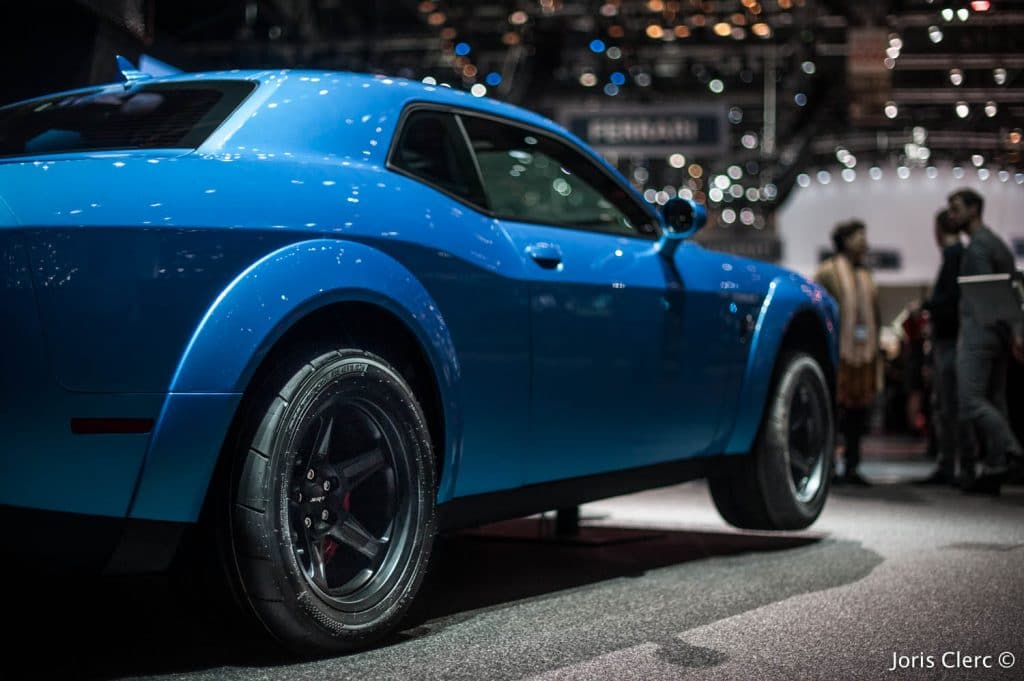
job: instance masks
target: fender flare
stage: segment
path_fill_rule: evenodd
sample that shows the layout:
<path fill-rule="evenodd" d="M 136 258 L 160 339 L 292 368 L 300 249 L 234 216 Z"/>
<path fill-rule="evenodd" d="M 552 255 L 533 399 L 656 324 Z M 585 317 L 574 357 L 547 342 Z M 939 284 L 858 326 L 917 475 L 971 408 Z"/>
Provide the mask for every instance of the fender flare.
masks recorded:
<path fill-rule="evenodd" d="M 780 354 L 782 341 L 791 323 L 797 315 L 806 311 L 812 311 L 820 321 L 825 334 L 833 370 L 838 365 L 838 312 L 834 301 L 821 287 L 792 272 L 775 278 L 769 285 L 769 290 L 761 305 L 744 371 L 733 429 L 726 441 L 725 454 L 744 454 L 749 452 L 759 429 L 776 362 Z M 827 374 L 830 367 L 823 367 Z"/>
<path fill-rule="evenodd" d="M 287 245 L 261 258 L 236 277 L 216 298 L 194 331 L 172 378 L 170 389 L 152 435 L 129 514 L 133 518 L 186 522 L 197 520 L 212 474 L 242 395 L 261 362 L 288 329 L 314 311 L 338 302 L 366 302 L 387 310 L 408 327 L 419 342 L 433 370 L 442 401 L 447 444 L 439 490 L 439 502 L 452 496 L 461 450 L 460 370 L 450 332 L 435 301 L 413 274 L 394 258 L 365 244 L 342 240 L 316 239 Z"/>

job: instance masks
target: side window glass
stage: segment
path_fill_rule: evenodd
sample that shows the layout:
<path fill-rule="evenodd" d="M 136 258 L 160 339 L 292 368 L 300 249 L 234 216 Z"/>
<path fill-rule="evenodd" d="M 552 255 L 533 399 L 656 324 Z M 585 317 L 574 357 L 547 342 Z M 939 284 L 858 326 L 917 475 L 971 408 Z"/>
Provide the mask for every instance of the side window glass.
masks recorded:
<path fill-rule="evenodd" d="M 422 111 L 411 113 L 406 120 L 399 141 L 392 154 L 391 164 L 437 187 L 477 205 L 486 207 L 471 157 L 465 147 L 462 134 L 453 115 L 440 112 Z"/>
<path fill-rule="evenodd" d="M 634 236 L 653 237 L 656 233 L 651 217 L 627 196 L 626 192 L 590 161 L 568 146 L 545 136 L 491 120 L 469 116 L 460 116 L 470 139 L 480 170 L 485 194 L 492 211 L 500 217 L 520 221 L 555 225 Z"/>

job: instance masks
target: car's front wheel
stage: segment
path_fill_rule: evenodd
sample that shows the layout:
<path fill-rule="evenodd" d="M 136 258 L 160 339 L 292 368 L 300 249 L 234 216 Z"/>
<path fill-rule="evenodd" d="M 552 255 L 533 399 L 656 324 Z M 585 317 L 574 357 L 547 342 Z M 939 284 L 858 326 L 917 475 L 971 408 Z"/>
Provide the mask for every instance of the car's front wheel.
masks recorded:
<path fill-rule="evenodd" d="M 245 602 L 274 637 L 301 654 L 324 654 L 348 651 L 374 642 L 395 629 L 423 580 L 435 532 L 434 456 L 423 413 L 408 383 L 386 361 L 370 353 L 353 349 L 321 351 L 295 355 L 258 385 L 243 422 L 230 493 L 231 508 L 227 518 L 231 547 L 228 558 Z"/>
<path fill-rule="evenodd" d="M 763 422 L 753 450 L 731 473 L 709 478 L 709 486 L 714 503 L 725 520 L 735 526 L 748 529 L 781 530 L 803 529 L 813 523 L 824 506 L 831 478 L 834 435 L 834 417 L 830 390 L 821 367 L 813 357 L 804 353 L 788 353 L 781 357 L 775 380 L 768 398 Z"/>

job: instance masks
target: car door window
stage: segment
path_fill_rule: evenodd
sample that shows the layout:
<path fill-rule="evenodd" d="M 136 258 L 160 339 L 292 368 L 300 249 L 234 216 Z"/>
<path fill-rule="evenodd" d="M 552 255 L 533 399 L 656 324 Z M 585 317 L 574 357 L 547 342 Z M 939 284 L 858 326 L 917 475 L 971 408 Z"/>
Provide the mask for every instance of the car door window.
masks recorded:
<path fill-rule="evenodd" d="M 414 111 L 407 117 L 397 144 L 391 156 L 391 165 L 446 192 L 484 208 L 486 204 L 471 157 L 465 147 L 462 133 L 454 116 L 448 113 L 433 111 Z"/>
<path fill-rule="evenodd" d="M 656 231 L 652 218 L 634 201 L 629 198 L 626 191 L 593 163 L 572 148 L 545 135 L 485 118 L 462 115 L 461 120 L 468 135 L 479 166 L 484 192 L 491 210 L 499 217 L 517 221 L 547 224 L 634 236 L 654 238 Z"/>

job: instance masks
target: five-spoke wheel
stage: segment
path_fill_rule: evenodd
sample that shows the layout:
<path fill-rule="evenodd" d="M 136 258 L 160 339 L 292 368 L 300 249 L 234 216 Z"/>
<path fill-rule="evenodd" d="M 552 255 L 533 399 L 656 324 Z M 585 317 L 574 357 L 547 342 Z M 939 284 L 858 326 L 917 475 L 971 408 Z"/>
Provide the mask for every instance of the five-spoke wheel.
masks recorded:
<path fill-rule="evenodd" d="M 834 433 L 833 407 L 829 386 L 819 363 L 810 355 L 803 353 L 787 353 L 780 358 L 759 434 L 752 452 L 736 462 L 735 470 L 709 478 L 709 487 L 717 509 L 728 522 L 741 528 L 779 530 L 806 528 L 815 520 L 824 506 L 831 474 Z"/>
<path fill-rule="evenodd" d="M 382 359 L 360 349 L 298 354 L 286 370 L 266 379 L 250 410 L 234 480 L 231 532 L 236 572 L 249 605 L 270 632 L 289 646 L 304 653 L 342 652 L 368 643 L 393 631 L 423 578 L 434 534 L 434 458 L 423 414 L 412 391 L 401 375 Z"/>

